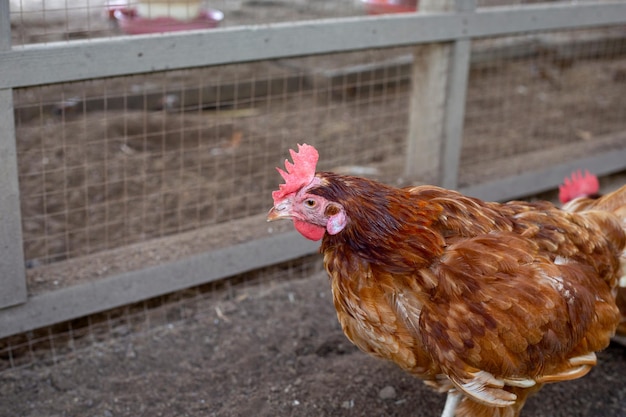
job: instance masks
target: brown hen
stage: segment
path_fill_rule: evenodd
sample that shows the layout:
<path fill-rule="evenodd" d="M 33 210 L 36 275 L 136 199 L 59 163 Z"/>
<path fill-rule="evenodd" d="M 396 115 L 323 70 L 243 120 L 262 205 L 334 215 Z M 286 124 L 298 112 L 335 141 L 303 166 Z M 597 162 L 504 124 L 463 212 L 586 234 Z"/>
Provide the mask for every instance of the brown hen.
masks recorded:
<path fill-rule="evenodd" d="M 297 230 L 307 238 L 322 241 L 321 250 L 331 282 L 334 303 L 343 332 L 360 350 L 392 361 L 441 392 L 449 393 L 443 415 L 517 417 L 527 398 L 544 384 L 583 377 L 596 363 L 595 353 L 608 345 L 620 318 L 613 291 L 621 274 L 620 258 L 625 254 L 626 234 L 624 227 L 626 186 L 599 201 L 591 208 L 566 213 L 547 202 L 511 202 L 504 204 L 484 202 L 440 187 L 424 186 L 400 189 L 362 178 L 315 171 L 319 153 L 310 145 L 300 145 L 298 153 L 292 151 L 293 164 L 286 160 L 286 171 L 278 170 L 286 181 L 273 193 L 274 203 L 267 220 L 291 218 Z"/>

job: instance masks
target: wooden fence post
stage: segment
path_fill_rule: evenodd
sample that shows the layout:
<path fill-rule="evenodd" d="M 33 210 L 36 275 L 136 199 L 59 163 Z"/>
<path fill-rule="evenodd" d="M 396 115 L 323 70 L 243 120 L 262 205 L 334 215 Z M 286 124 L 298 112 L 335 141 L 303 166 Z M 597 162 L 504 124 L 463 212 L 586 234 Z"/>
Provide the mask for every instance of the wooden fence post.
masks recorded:
<path fill-rule="evenodd" d="M 407 144 L 407 158 L 405 164 L 405 174 L 409 180 L 419 180 L 440 185 L 449 188 L 456 188 L 458 184 L 458 173 L 461 149 L 466 93 L 471 50 L 471 40 L 462 38 L 450 43 L 427 44 L 415 47 L 411 81 L 412 88 L 410 100 L 410 108 Z M 420 12 L 443 12 L 447 11 L 470 12 L 475 9 L 475 0 L 422 0 L 419 4 Z"/>
<path fill-rule="evenodd" d="M 13 90 L 9 89 L 0 89 L 0 126 L 2 126 L 2 133 L 0 137 L 0 308 L 24 303 L 27 297 L 20 210 L 16 146 L 13 100 Z M 9 1 L 0 1 L 0 51 L 11 49 L 11 35 Z"/>

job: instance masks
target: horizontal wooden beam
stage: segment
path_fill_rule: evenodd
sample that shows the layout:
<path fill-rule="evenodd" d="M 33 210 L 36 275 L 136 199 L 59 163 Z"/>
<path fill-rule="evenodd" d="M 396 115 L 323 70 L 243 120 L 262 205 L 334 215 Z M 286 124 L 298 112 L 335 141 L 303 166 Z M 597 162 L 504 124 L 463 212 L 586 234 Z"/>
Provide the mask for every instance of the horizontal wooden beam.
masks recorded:
<path fill-rule="evenodd" d="M 164 98 L 170 96 L 175 99 L 168 106 L 169 110 L 223 107 L 247 101 L 253 102 L 252 98 L 265 97 L 269 95 L 299 92 L 313 88 L 315 83 L 323 82 L 327 90 L 340 93 L 348 86 L 352 88 L 361 86 L 369 90 L 373 85 L 383 85 L 390 82 L 394 83 L 409 82 L 413 59 L 411 53 L 372 63 L 329 69 L 324 69 L 290 63 L 291 73 L 285 72 L 266 79 L 241 80 L 231 83 L 210 84 L 199 88 L 195 87 L 173 89 L 165 91 L 157 89 L 136 93 L 114 94 L 104 97 L 74 98 L 69 108 L 67 102 L 26 104 L 15 108 L 15 118 L 19 124 L 39 117 L 43 114 L 52 115 L 79 110 L 86 112 L 108 110 L 161 110 L 164 106 Z M 504 42 L 500 44 L 474 47 L 471 52 L 470 61 L 473 69 L 491 65 L 494 61 L 503 59 L 510 60 L 534 57 L 540 54 L 552 53 L 556 58 L 573 59 L 591 59 L 600 56 L 617 56 L 626 54 L 626 45 L 621 32 L 613 31 L 609 33 L 588 34 L 583 38 L 570 38 L 548 34 L 520 39 L 514 42 Z"/>
<path fill-rule="evenodd" d="M 151 35 L 126 36 L 20 46 L 8 51 L 0 51 L 0 88 L 11 88 L 104 77 L 271 59 L 447 41 L 480 37 L 508 35 L 532 31 L 570 29 L 621 24 L 626 23 L 626 2 L 577 2 L 570 4 L 552 3 L 513 8 L 490 7 L 468 12 L 444 13 L 417 13 L 295 22 Z"/>

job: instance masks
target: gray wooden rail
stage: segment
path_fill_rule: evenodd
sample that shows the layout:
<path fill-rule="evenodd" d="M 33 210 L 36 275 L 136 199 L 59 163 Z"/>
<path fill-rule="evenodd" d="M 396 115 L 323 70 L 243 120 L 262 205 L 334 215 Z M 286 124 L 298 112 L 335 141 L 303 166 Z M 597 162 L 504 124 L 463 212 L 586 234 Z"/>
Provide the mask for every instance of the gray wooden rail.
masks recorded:
<path fill-rule="evenodd" d="M 608 26 L 626 23 L 626 2 L 579 2 L 476 9 L 474 0 L 423 0 L 421 12 L 412 14 L 334 19 L 231 28 L 182 33 L 110 38 L 11 47 L 8 1 L 0 1 L 0 191 L 0 338 L 237 274 L 316 252 L 317 246 L 292 233 L 261 239 L 158 266 L 108 277 L 96 281 L 27 298 L 21 236 L 12 90 L 20 87 L 149 72 L 337 52 L 410 45 L 415 45 L 413 87 L 433 83 L 431 93 L 437 95 L 436 112 L 426 112 L 428 119 L 414 111 L 407 140 L 410 165 L 420 166 L 414 158 L 426 158 L 418 150 L 426 144 L 436 144 L 437 152 L 422 161 L 439 174 L 437 182 L 456 189 L 464 110 L 464 103 L 471 39 L 539 31 Z M 566 163 L 548 166 L 540 170 L 460 190 L 475 196 L 490 199 L 506 199 L 527 195 L 555 187 L 564 175 L 581 165 L 601 175 L 626 169 L 626 148 Z M 424 97 L 414 93 L 411 106 L 425 108 Z M 434 136 L 424 136 L 426 132 L 437 132 Z M 411 167 L 406 169 L 409 175 L 415 174 Z M 434 9 L 443 5 L 445 10 Z"/>

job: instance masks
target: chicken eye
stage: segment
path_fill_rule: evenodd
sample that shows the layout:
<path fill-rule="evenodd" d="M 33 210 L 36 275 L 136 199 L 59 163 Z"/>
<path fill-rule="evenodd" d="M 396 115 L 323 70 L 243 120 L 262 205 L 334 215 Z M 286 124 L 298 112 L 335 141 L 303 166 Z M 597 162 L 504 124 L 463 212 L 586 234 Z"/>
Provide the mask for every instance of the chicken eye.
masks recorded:
<path fill-rule="evenodd" d="M 307 207 L 312 208 L 316 206 L 316 201 L 312 199 L 308 199 L 304 201 L 304 203 Z"/>

